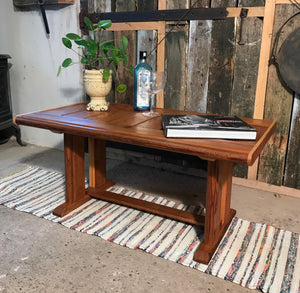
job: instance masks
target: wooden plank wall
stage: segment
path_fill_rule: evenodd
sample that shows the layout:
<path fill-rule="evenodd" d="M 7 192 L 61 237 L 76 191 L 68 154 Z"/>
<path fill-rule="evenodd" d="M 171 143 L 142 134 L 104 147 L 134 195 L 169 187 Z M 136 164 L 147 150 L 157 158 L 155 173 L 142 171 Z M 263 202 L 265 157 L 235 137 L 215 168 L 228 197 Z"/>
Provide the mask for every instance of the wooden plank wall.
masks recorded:
<path fill-rule="evenodd" d="M 166 22 L 166 44 L 165 69 L 167 73 L 167 82 L 164 99 L 164 107 L 222 114 L 232 114 L 244 117 L 253 117 L 261 39 L 263 23 L 263 18 L 251 17 L 242 19 L 238 17 L 214 21 L 210 20 L 171 22 Z M 276 120 L 278 124 L 276 133 L 270 141 L 259 160 L 257 180 L 268 183 L 300 189 L 300 97 L 287 90 L 281 85 L 274 66 L 270 66 L 268 78 L 264 115 L 265 119 Z M 159 0 L 81 0 L 82 8 L 97 12 L 113 11 L 149 11 L 157 9 Z M 166 9 L 180 9 L 206 7 L 253 7 L 265 5 L 265 0 L 166 0 Z M 154 31 L 139 31 L 137 32 L 124 32 L 130 41 L 130 61 L 134 66 L 137 61 L 137 54 L 139 50 L 152 51 L 156 43 L 156 36 Z M 290 16 L 300 10 L 293 5 L 276 5 L 276 10 L 273 34 L 273 40 L 278 29 Z M 129 85 L 129 90 L 126 94 L 116 95 L 115 102 L 133 104 L 132 78 L 127 75 L 123 77 Z M 280 44 L 295 27 L 300 27 L 300 16 L 294 19 L 283 31 L 280 40 Z M 234 175 L 243 178 L 247 178 L 247 166 L 236 164 L 234 170 Z M 149 62 L 154 69 L 156 63 L 155 54 L 151 54 Z M 121 33 L 115 33 L 116 39 Z"/>

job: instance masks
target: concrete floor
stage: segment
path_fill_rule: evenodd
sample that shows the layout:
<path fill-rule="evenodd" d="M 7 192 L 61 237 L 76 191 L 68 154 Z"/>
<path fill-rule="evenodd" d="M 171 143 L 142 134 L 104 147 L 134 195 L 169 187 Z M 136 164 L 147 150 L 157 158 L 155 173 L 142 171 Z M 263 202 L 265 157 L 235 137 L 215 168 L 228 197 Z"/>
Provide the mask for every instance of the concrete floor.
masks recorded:
<path fill-rule="evenodd" d="M 254 292 L 234 284 L 183 266 L 148 254 L 141 251 L 136 251 L 108 242 L 96 237 L 68 229 L 58 224 L 24 213 L 0 206 L 0 217 L 1 221 L 0 232 L 0 292 L 143 292 L 186 292 Z M 134 189 L 141 189 L 153 193 L 166 194 L 173 198 L 180 199 L 185 203 L 203 199 L 204 194 L 203 181 L 200 177 L 183 175 L 181 167 L 171 172 L 169 167 L 157 163 L 157 168 L 121 161 L 112 151 L 107 162 L 107 176 L 116 182 Z M 232 193 L 232 207 L 237 210 L 237 216 L 249 220 L 271 224 L 295 232 L 300 232 L 299 214 L 300 206 L 299 199 L 234 185 Z M 29 165 L 35 165 L 63 172 L 63 153 L 57 150 L 28 145 L 22 148 L 12 139 L 7 143 L 0 146 L 0 178 Z M 186 190 L 192 195 L 187 197 Z"/>

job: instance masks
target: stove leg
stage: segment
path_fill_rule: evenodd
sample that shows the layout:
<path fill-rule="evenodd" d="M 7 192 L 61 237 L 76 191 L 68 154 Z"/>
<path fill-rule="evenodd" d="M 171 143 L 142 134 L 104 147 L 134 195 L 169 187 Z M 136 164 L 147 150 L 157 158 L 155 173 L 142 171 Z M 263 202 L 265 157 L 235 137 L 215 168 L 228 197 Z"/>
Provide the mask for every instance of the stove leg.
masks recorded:
<path fill-rule="evenodd" d="M 7 142 L 11 136 L 15 136 L 17 141 L 20 146 L 26 146 L 26 144 L 22 142 L 21 138 L 21 134 L 19 126 L 18 126 L 14 124 L 1 131 L 0 140 L 0 144 L 3 144 Z"/>

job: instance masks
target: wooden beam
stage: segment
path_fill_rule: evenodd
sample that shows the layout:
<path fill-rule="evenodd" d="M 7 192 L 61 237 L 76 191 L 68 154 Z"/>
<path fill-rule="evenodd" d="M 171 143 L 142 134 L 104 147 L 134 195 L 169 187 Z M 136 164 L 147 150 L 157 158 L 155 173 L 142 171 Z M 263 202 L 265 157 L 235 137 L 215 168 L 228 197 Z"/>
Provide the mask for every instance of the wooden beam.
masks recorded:
<path fill-rule="evenodd" d="M 141 23 L 142 22 L 170 21 L 178 21 L 179 19 L 183 21 L 198 20 L 217 20 L 234 17 L 239 17 L 242 9 L 248 9 L 247 17 L 264 17 L 265 7 L 263 6 L 259 6 L 255 7 L 238 7 L 216 8 L 202 8 L 184 9 L 180 9 L 166 10 L 165 8 L 162 10 L 139 12 L 134 11 L 124 12 L 91 13 L 83 12 L 80 13 L 80 23 L 81 27 L 84 26 L 83 19 L 85 15 L 90 18 L 92 22 L 96 23 L 101 19 L 109 19 L 116 23 L 137 22 Z"/>
<path fill-rule="evenodd" d="M 157 71 L 165 71 L 165 39 L 166 29 L 165 31 L 166 23 L 164 22 L 160 22 L 161 27 L 158 31 L 158 41 L 157 39 L 158 44 L 160 44 L 157 48 Z M 160 108 L 164 108 L 164 90 L 163 90 L 157 94 L 156 99 L 156 106 Z M 166 0 L 158 0 L 158 10 L 165 10 L 167 7 Z"/>
<path fill-rule="evenodd" d="M 166 9 L 166 0 L 158 0 L 158 9 L 161 10 Z"/>
<path fill-rule="evenodd" d="M 157 41 L 158 46 L 157 47 L 157 71 L 165 72 L 165 23 L 166 22 L 162 21 L 158 23 L 160 26 L 158 30 Z M 164 92 L 162 89 L 156 96 L 156 107 L 160 108 L 164 108 Z"/>
<path fill-rule="evenodd" d="M 265 9 L 267 12 L 264 18 L 263 30 L 262 33 L 261 48 L 259 62 L 258 73 L 257 78 L 256 93 L 253 118 L 263 119 L 266 92 L 267 82 L 269 67 L 269 59 L 271 47 L 272 36 L 273 28 L 275 13 L 275 0 L 266 0 Z M 258 163 L 259 158 L 252 166 L 248 168 L 248 179 L 256 180 L 257 177 Z"/>
<path fill-rule="evenodd" d="M 87 16 L 92 22 L 96 23 L 103 19 L 110 19 L 113 23 L 121 22 L 119 23 L 129 22 L 168 21 L 176 21 L 180 20 L 184 21 L 195 20 L 204 20 L 225 19 L 228 13 L 225 8 L 196 8 L 192 9 L 177 9 L 146 11 L 138 11 L 118 12 L 96 13 L 88 13 L 84 11 L 80 13 L 80 20 L 83 20 L 83 16 Z"/>
<path fill-rule="evenodd" d="M 239 17 L 241 12 L 241 9 L 248 9 L 247 17 L 264 17 L 265 9 L 265 7 L 263 6 L 259 6 L 257 7 L 230 7 L 226 8 L 226 9 L 228 13 L 227 17 Z"/>
<path fill-rule="evenodd" d="M 188 223 L 194 225 L 204 226 L 205 222 L 205 217 L 200 215 L 194 214 L 190 212 L 162 205 L 147 201 L 135 198 L 130 197 L 115 193 L 103 190 L 100 190 L 96 188 L 88 188 L 87 193 L 89 196 L 108 201 L 129 207 L 165 217 Z"/>

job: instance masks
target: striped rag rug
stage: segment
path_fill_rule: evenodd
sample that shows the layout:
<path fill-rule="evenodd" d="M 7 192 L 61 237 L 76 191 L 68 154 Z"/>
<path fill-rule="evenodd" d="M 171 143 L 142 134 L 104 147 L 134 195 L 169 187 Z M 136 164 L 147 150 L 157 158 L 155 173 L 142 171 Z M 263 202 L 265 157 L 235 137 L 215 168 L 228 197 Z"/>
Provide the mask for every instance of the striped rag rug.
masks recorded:
<path fill-rule="evenodd" d="M 238 284 L 244 287 L 261 290 L 263 292 L 300 292 L 300 243 L 299 234 L 290 232 L 267 225 L 234 218 L 211 261 L 207 266 L 193 261 L 193 256 L 203 237 L 203 232 L 202 228 L 175 221 L 100 200 L 92 199 L 74 211 L 62 218 L 57 217 L 52 214 L 53 209 L 64 201 L 64 175 L 56 172 L 35 167 L 29 167 L 10 176 L 0 179 L 0 203 L 10 208 L 26 212 L 61 224 L 71 229 L 98 236 L 104 239 L 132 249 L 140 249 L 157 256 L 173 261 Z M 119 186 L 113 186 L 109 190 L 121 194 L 187 210 L 193 210 L 197 208 L 197 213 L 204 213 L 203 207 L 195 207 L 187 206 L 170 201 L 158 196 L 154 197 L 140 192 L 134 192 Z"/>

